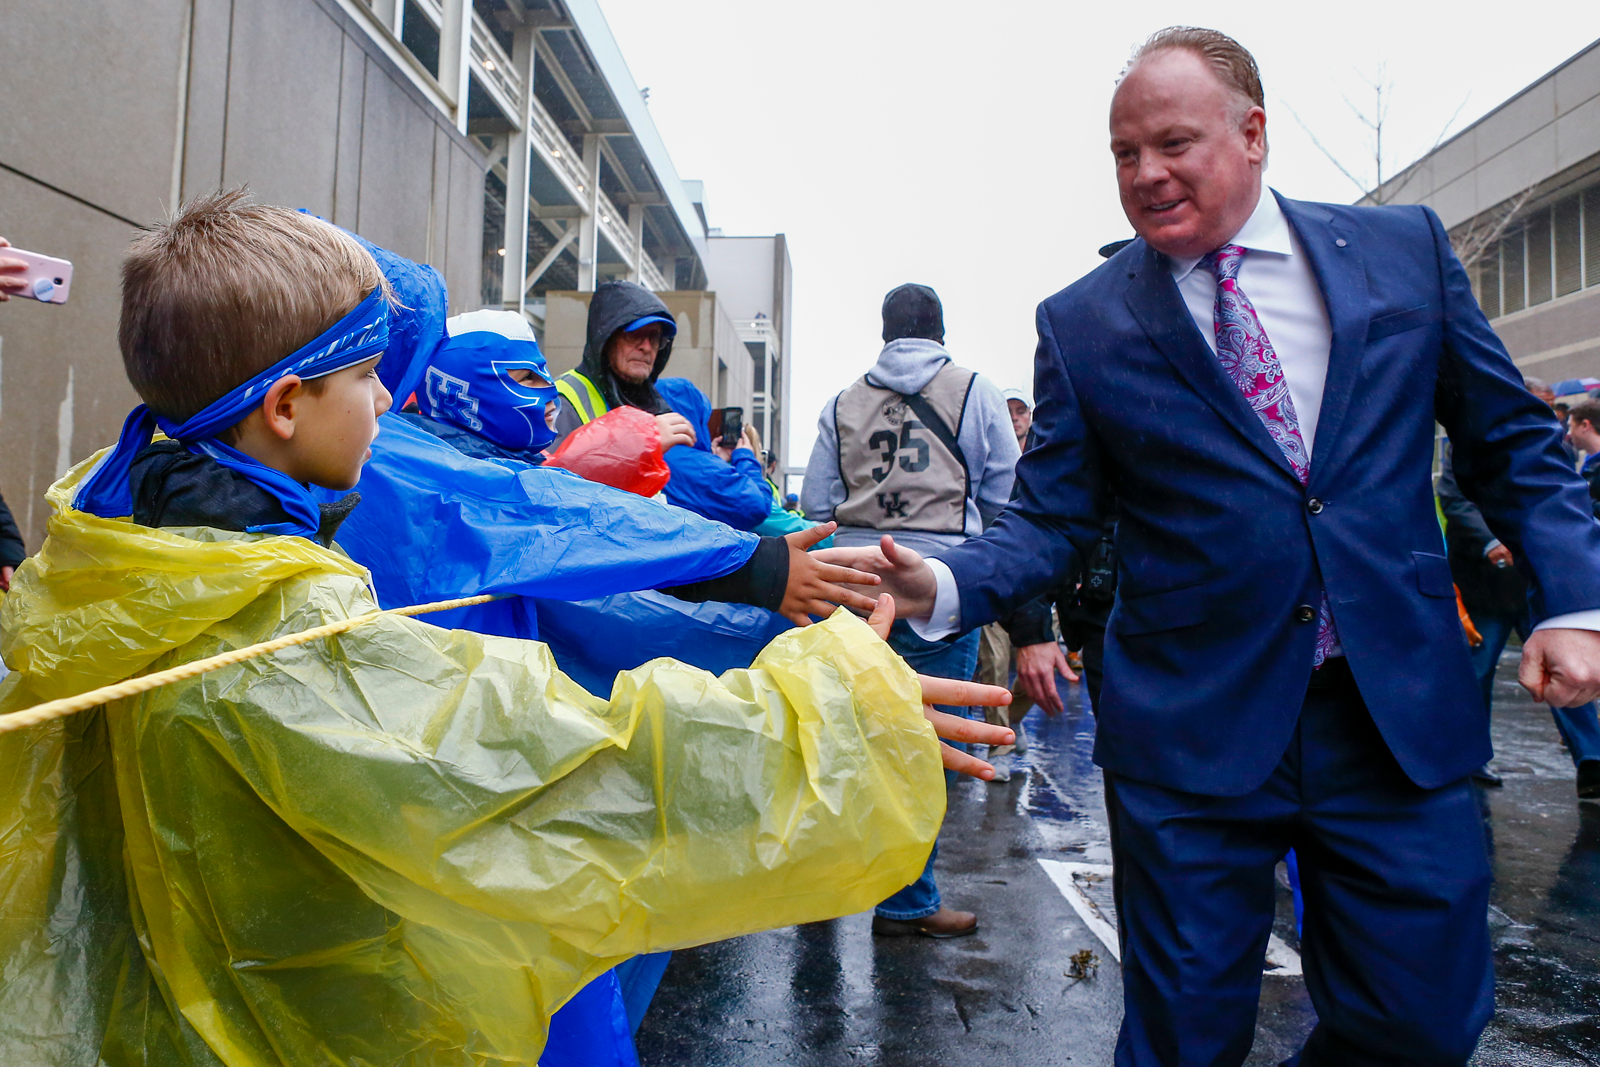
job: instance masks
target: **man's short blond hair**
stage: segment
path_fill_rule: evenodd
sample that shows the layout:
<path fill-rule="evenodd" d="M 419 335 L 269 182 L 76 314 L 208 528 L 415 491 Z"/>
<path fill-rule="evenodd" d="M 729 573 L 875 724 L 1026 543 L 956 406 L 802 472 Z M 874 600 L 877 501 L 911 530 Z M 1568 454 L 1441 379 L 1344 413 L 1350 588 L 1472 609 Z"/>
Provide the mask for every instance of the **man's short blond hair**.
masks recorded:
<path fill-rule="evenodd" d="M 346 233 L 307 214 L 256 203 L 245 188 L 197 196 L 164 222 L 136 237 L 125 258 L 119 340 L 128 379 L 152 411 L 181 422 L 326 331 L 376 289 L 388 287 L 374 258 Z"/>
<path fill-rule="evenodd" d="M 1118 79 L 1119 84 L 1139 61 L 1156 52 L 1175 49 L 1189 51 L 1203 60 L 1222 84 L 1237 98 L 1236 121 L 1242 122 L 1251 107 L 1259 107 L 1265 110 L 1264 93 L 1258 66 L 1251 53 L 1234 39 L 1218 31 L 1199 27 L 1173 26 L 1156 32 L 1136 49 Z"/>

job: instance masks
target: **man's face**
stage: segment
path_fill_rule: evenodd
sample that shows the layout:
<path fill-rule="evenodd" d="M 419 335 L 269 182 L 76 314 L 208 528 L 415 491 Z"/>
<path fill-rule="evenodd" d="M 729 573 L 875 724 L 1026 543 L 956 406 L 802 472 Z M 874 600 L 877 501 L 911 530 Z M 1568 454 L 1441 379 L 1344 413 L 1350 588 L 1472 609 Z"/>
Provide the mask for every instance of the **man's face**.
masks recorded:
<path fill-rule="evenodd" d="M 1555 394 L 1553 390 L 1548 387 L 1532 390 L 1533 394 L 1538 398 L 1553 408 L 1555 400 Z"/>
<path fill-rule="evenodd" d="M 306 391 L 300 396 L 294 435 L 291 440 L 298 462 L 293 475 L 299 480 L 334 490 L 351 490 L 359 480 L 362 466 L 371 455 L 370 445 L 379 433 L 377 418 L 389 409 L 393 398 L 377 377 L 378 357 L 323 377 L 320 394 Z"/>
<path fill-rule="evenodd" d="M 1008 398 L 1007 402 L 1015 434 L 1020 444 L 1024 441 L 1031 427 L 1032 418 L 1031 411 L 1022 401 Z"/>
<path fill-rule="evenodd" d="M 663 324 L 651 323 L 631 332 L 618 331 L 607 344 L 611 350 L 610 365 L 612 372 L 619 378 L 631 384 L 638 384 L 647 380 L 653 371 L 663 332 Z"/>
<path fill-rule="evenodd" d="M 1600 433 L 1589 420 L 1573 420 L 1569 429 L 1569 435 L 1574 445 L 1588 455 L 1600 454 Z"/>
<path fill-rule="evenodd" d="M 1259 199 L 1262 165 L 1266 151 L 1264 110 L 1248 107 L 1218 79 L 1203 59 L 1187 49 L 1160 50 L 1139 61 L 1117 89 L 1111 106 L 1110 131 L 1122 206 L 1135 231 L 1157 250 L 1176 257 L 1201 256 L 1231 238 L 1251 215 Z"/>

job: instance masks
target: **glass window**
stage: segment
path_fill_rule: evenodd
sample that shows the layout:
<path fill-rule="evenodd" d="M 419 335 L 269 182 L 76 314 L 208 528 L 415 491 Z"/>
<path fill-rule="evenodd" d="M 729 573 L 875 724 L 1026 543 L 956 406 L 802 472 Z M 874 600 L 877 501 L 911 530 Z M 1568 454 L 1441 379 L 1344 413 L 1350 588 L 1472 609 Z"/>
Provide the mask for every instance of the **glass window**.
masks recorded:
<path fill-rule="evenodd" d="M 1589 286 L 1600 285 L 1600 185 L 1586 190 L 1582 196 L 1582 223 L 1584 250 L 1584 285 Z"/>
<path fill-rule="evenodd" d="M 1479 299 L 1480 305 L 1486 317 L 1490 319 L 1497 318 L 1501 313 L 1500 280 L 1500 258 L 1498 243 L 1484 251 L 1477 265 Z"/>
<path fill-rule="evenodd" d="M 1526 232 L 1520 230 L 1505 237 L 1502 243 L 1502 314 L 1509 314 L 1522 310 L 1526 305 L 1525 275 L 1526 249 L 1525 242 Z"/>
<path fill-rule="evenodd" d="M 1575 196 L 1559 202 L 1554 209 L 1555 296 L 1563 296 L 1579 290 L 1582 284 L 1582 263 L 1580 199 Z"/>
<path fill-rule="evenodd" d="M 1553 297 L 1552 278 L 1552 239 L 1551 212 L 1547 209 L 1537 213 L 1529 220 L 1527 232 L 1527 249 L 1528 305 L 1532 306 L 1549 301 Z"/>

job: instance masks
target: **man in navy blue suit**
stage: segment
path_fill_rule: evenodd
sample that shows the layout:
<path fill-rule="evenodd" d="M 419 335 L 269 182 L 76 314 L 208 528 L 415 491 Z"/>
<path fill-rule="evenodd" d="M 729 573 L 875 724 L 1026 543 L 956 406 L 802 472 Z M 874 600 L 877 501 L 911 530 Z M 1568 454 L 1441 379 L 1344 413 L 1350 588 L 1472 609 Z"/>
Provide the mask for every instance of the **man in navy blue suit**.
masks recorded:
<path fill-rule="evenodd" d="M 1048 588 L 1099 539 L 1105 500 L 1118 500 L 1119 592 L 1106 637 L 1096 756 L 1105 773 L 1122 943 L 1125 1013 L 1117 1064 L 1241 1064 L 1250 1049 L 1274 901 L 1273 868 L 1291 847 L 1298 853 L 1306 904 L 1303 943 L 1306 979 L 1319 1021 L 1298 1059 L 1305 1064 L 1465 1064 L 1492 1011 L 1493 982 L 1485 918 L 1490 878 L 1482 826 L 1467 775 L 1491 755 L 1488 724 L 1461 629 L 1429 482 L 1435 419 L 1450 432 L 1459 482 L 1529 577 L 1536 630 L 1525 644 L 1520 678 L 1538 700 L 1568 707 L 1600 696 L 1600 530 L 1545 405 L 1531 395 L 1479 309 L 1437 217 L 1424 207 L 1357 208 L 1292 201 L 1264 188 L 1265 116 L 1259 76 L 1249 52 L 1219 32 L 1175 27 L 1150 39 L 1124 72 L 1111 105 L 1111 139 L 1122 203 L 1139 239 L 1038 308 L 1036 447 L 1021 459 L 1015 501 L 987 533 L 926 562 L 886 540 L 877 563 L 925 638 L 967 632 Z"/>

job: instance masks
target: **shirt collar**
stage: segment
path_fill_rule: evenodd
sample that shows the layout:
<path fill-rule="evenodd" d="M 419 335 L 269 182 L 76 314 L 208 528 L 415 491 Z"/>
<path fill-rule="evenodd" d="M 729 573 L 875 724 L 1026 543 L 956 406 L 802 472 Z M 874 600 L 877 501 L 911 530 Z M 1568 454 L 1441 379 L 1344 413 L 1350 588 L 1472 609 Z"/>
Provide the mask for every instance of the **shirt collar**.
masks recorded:
<path fill-rule="evenodd" d="M 1273 192 L 1263 183 L 1258 203 L 1252 214 L 1234 236 L 1223 243 L 1239 245 L 1251 251 L 1292 257 L 1293 251 L 1289 225 Z M 1181 282 L 1199 263 L 1203 256 L 1178 258 L 1169 256 L 1169 268 L 1175 280 Z"/>

